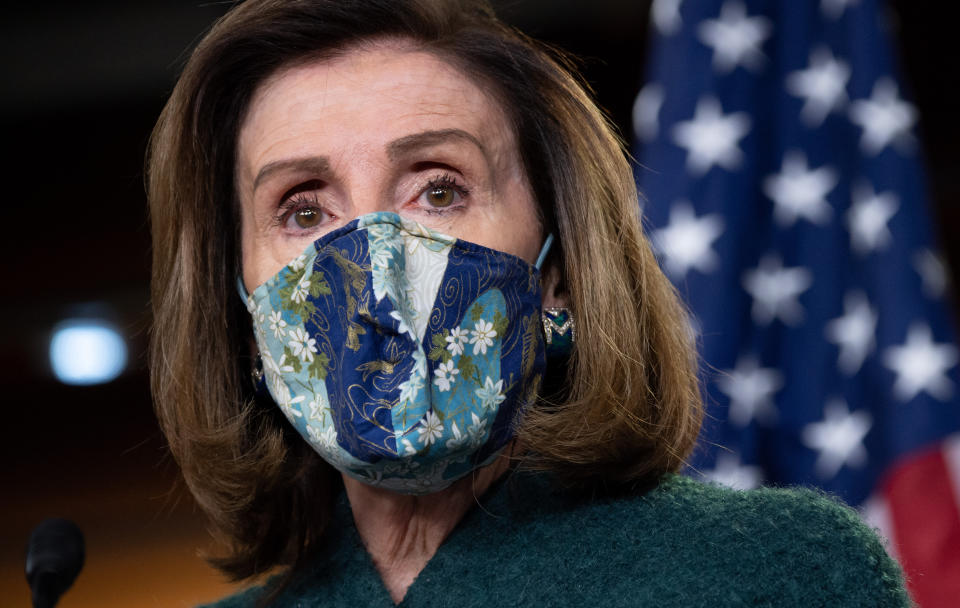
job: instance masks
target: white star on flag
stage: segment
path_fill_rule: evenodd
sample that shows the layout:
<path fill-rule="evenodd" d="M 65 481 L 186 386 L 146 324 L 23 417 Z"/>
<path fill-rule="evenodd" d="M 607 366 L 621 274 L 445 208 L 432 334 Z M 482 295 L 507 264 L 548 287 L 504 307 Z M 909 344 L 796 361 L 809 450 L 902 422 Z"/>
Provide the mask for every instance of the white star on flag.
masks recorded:
<path fill-rule="evenodd" d="M 872 426 L 872 418 L 867 410 L 860 410 L 850 413 L 847 404 L 841 399 L 833 399 L 825 407 L 823 421 L 807 424 L 802 431 L 801 437 L 804 444 L 812 450 L 819 452 L 815 465 L 815 471 L 821 479 L 832 479 L 844 465 L 861 468 L 867 462 L 867 454 L 863 441 Z"/>
<path fill-rule="evenodd" d="M 792 150 L 785 153 L 780 173 L 771 175 L 764 179 L 763 186 L 764 193 L 775 203 L 774 218 L 781 226 L 790 227 L 800 218 L 806 219 L 815 224 L 825 224 L 832 215 L 832 209 L 826 199 L 827 194 L 838 184 L 838 176 L 836 171 L 826 166 L 815 169 L 809 169 L 805 155 L 800 150 Z"/>
<path fill-rule="evenodd" d="M 643 87 L 636 97 L 632 110 L 632 117 L 634 130 L 637 137 L 642 140 L 651 141 L 657 137 L 659 126 L 659 115 L 664 99 L 664 90 L 662 85 L 655 83 L 649 83 Z"/>
<path fill-rule="evenodd" d="M 713 49 L 713 64 L 716 71 L 723 73 L 730 72 L 740 64 L 754 71 L 762 67 L 766 59 L 760 47 L 772 32 L 772 25 L 769 19 L 761 16 L 748 17 L 743 3 L 739 0 L 729 0 L 722 5 L 719 18 L 703 21 L 698 28 L 698 36 L 701 42 Z"/>
<path fill-rule="evenodd" d="M 842 106 L 847 100 L 845 88 L 851 74 L 851 69 L 846 62 L 835 59 L 828 47 L 821 46 L 813 50 L 810 56 L 810 66 L 806 69 L 790 73 L 786 80 L 786 87 L 789 93 L 805 100 L 800 116 L 804 123 L 811 128 L 820 126 L 828 114 Z"/>
<path fill-rule="evenodd" d="M 773 395 L 784 386 L 783 374 L 774 368 L 761 368 L 754 356 L 741 356 L 733 370 L 728 370 L 716 380 L 718 389 L 730 399 L 728 418 L 734 426 L 745 427 L 754 419 L 765 424 L 776 423 L 777 413 L 773 403 Z"/>
<path fill-rule="evenodd" d="M 762 480 L 762 473 L 760 467 L 747 465 L 741 465 L 739 455 L 729 453 L 719 453 L 716 458 L 714 470 L 704 471 L 704 476 L 711 481 L 739 490 L 749 490 L 758 487 Z"/>
<path fill-rule="evenodd" d="M 784 268 L 780 258 L 774 254 L 768 254 L 761 259 L 757 268 L 745 272 L 742 281 L 743 286 L 753 299 L 752 314 L 755 323 L 759 325 L 769 325 L 776 317 L 788 325 L 796 325 L 803 319 L 804 311 L 797 298 L 812 285 L 813 279 L 809 270 L 801 267 Z"/>
<path fill-rule="evenodd" d="M 896 82 L 887 76 L 879 79 L 874 86 L 870 99 L 852 101 L 850 108 L 850 120 L 864 130 L 860 144 L 863 152 L 868 155 L 876 155 L 891 143 L 898 144 L 902 150 L 909 151 L 912 147 L 914 142 L 911 129 L 917 120 L 917 112 L 911 104 L 900 99 Z"/>
<path fill-rule="evenodd" d="M 749 115 L 743 111 L 724 115 L 720 104 L 715 98 L 707 96 L 699 99 L 692 120 L 678 122 L 673 128 L 673 138 L 676 143 L 687 150 L 686 166 L 690 173 L 697 176 L 705 174 L 714 164 L 730 170 L 738 168 L 744 156 L 737 143 L 750 131 L 751 123 Z"/>
<path fill-rule="evenodd" d="M 891 191 L 880 194 L 876 194 L 871 186 L 864 182 L 854 187 L 852 195 L 852 204 L 847 214 L 847 222 L 851 236 L 851 247 L 857 254 L 864 255 L 884 247 L 890 243 L 892 236 L 887 225 L 898 209 L 899 205 L 897 196 Z"/>
<path fill-rule="evenodd" d="M 834 20 L 836 20 L 840 18 L 847 7 L 857 3 L 860 0 L 821 0 L 821 11 L 824 17 Z"/>
<path fill-rule="evenodd" d="M 913 255 L 913 265 L 915 269 L 921 277 L 923 291 L 927 297 L 934 299 L 940 299 L 946 290 L 949 280 L 944 264 L 938 255 L 928 249 L 924 249 Z"/>
<path fill-rule="evenodd" d="M 947 401 L 953 394 L 953 384 L 945 373 L 958 362 L 958 351 L 954 345 L 946 343 L 937 344 L 933 342 L 931 329 L 925 322 L 914 322 L 909 329 L 905 343 L 901 346 L 891 346 L 884 351 L 884 364 L 896 374 L 896 380 L 892 390 L 897 398 L 905 402 L 924 392 L 941 401 Z"/>
<path fill-rule="evenodd" d="M 680 5 L 683 0 L 653 0 L 650 10 L 650 16 L 653 23 L 659 34 L 666 36 L 676 33 L 682 27 L 682 21 L 679 12 Z"/>
<path fill-rule="evenodd" d="M 879 315 L 870 305 L 865 294 L 861 291 L 852 291 L 844 295 L 844 315 L 827 323 L 825 332 L 829 341 L 839 346 L 838 368 L 846 375 L 854 375 L 859 371 L 864 360 L 876 347 L 875 333 Z"/>
<path fill-rule="evenodd" d="M 671 205 L 669 225 L 652 233 L 653 241 L 663 257 L 665 271 L 676 279 L 683 279 L 691 268 L 695 268 L 701 272 L 708 273 L 715 269 L 719 262 L 718 256 L 711 248 L 713 243 L 723 232 L 722 215 L 714 213 L 697 218 L 689 201 L 680 200 Z"/>

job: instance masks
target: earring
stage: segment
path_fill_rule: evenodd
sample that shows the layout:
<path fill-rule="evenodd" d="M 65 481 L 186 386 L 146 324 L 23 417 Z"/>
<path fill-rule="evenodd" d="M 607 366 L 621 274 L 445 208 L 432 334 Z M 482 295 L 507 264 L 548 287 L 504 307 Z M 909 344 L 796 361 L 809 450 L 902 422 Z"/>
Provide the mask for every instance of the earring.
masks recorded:
<path fill-rule="evenodd" d="M 544 307 L 542 315 L 542 320 L 546 341 L 547 357 L 568 356 L 576 339 L 576 329 L 573 316 L 569 308 L 563 307 Z"/>
<path fill-rule="evenodd" d="M 261 355 L 258 351 L 254 359 L 250 373 L 254 391 L 255 393 L 259 393 L 262 391 L 266 391 L 266 383 L 264 377 L 263 367 Z"/>

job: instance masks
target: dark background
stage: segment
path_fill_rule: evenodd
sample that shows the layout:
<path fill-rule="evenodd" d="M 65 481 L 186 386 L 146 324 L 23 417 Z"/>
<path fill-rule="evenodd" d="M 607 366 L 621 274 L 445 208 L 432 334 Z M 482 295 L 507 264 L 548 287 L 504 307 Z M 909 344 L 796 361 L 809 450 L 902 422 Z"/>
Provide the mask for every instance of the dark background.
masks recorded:
<path fill-rule="evenodd" d="M 141 166 L 149 133 L 191 45 L 229 4 L 176 0 L 142 2 L 48 2 L 5 8 L 0 31 L 0 56 L 5 91 L 0 96 L 0 131 L 4 151 L 0 249 L 4 270 L 0 288 L 0 380 L 4 389 L 0 444 L 3 458 L 0 515 L 0 605 L 26 606 L 26 585 L 22 581 L 22 552 L 28 530 L 45 516 L 62 515 L 79 520 L 90 540 L 88 570 L 60 605 L 80 606 L 84 597 L 102 598 L 120 588 L 152 594 L 157 606 L 173 601 L 149 585 L 177 588 L 192 582 L 199 568 L 194 548 L 205 541 L 201 525 L 186 493 L 175 488 L 176 469 L 166 455 L 152 414 L 144 355 L 149 324 L 150 240 Z M 934 215 L 950 267 L 959 268 L 960 245 L 954 235 L 960 186 L 956 171 L 960 130 L 955 114 L 960 77 L 954 63 L 956 22 L 926 3 L 896 0 L 891 7 L 906 87 L 921 110 L 919 131 L 928 162 Z M 628 141 L 632 101 L 641 83 L 646 41 L 648 2 L 644 0 L 505 0 L 495 3 L 502 17 L 534 36 L 556 44 L 581 57 L 584 76 Z M 112 318 L 127 336 L 131 357 L 128 371 L 112 384 L 74 388 L 55 382 L 49 370 L 46 351 L 52 326 L 67 315 L 101 312 Z M 197 594 L 178 601 L 210 599 L 223 589 L 208 571 L 196 580 Z M 168 540 L 176 567 L 168 572 L 146 562 Z M 116 560 L 108 569 L 97 551 Z M 96 578 L 97 566 L 114 578 Z"/>

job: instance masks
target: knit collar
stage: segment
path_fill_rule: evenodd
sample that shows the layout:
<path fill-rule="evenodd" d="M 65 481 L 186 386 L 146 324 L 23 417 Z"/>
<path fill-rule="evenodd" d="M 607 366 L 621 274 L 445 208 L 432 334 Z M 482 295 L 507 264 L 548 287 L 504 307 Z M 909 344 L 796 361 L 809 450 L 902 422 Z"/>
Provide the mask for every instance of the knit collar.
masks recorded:
<path fill-rule="evenodd" d="M 287 599 L 306 597 L 322 589 L 324 606 L 362 606 L 390 608 L 395 606 L 357 530 L 346 492 L 341 492 L 336 501 L 332 518 L 324 537 L 323 545 L 294 578 L 291 584 L 281 595 L 281 605 Z M 551 494 L 549 481 L 541 474 L 511 472 L 495 482 L 483 496 L 477 498 L 477 505 L 468 511 L 408 589 L 401 607 L 421 604 L 418 598 L 442 597 L 442 586 L 451 584 L 440 572 L 448 572 L 451 565 L 462 559 L 476 560 L 474 540 L 478 535 L 506 535 L 517 520 L 534 516 L 534 511 L 544 508 L 546 495 Z"/>

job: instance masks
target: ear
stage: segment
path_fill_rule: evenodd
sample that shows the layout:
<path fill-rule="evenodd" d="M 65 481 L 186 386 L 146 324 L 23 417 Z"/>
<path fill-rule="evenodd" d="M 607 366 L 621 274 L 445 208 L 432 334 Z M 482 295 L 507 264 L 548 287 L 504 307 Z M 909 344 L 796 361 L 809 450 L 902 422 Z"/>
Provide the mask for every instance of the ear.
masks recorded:
<path fill-rule="evenodd" d="M 563 285 L 562 274 L 559 265 L 549 260 L 541 274 L 542 307 L 567 307 L 567 301 L 566 292 Z"/>

